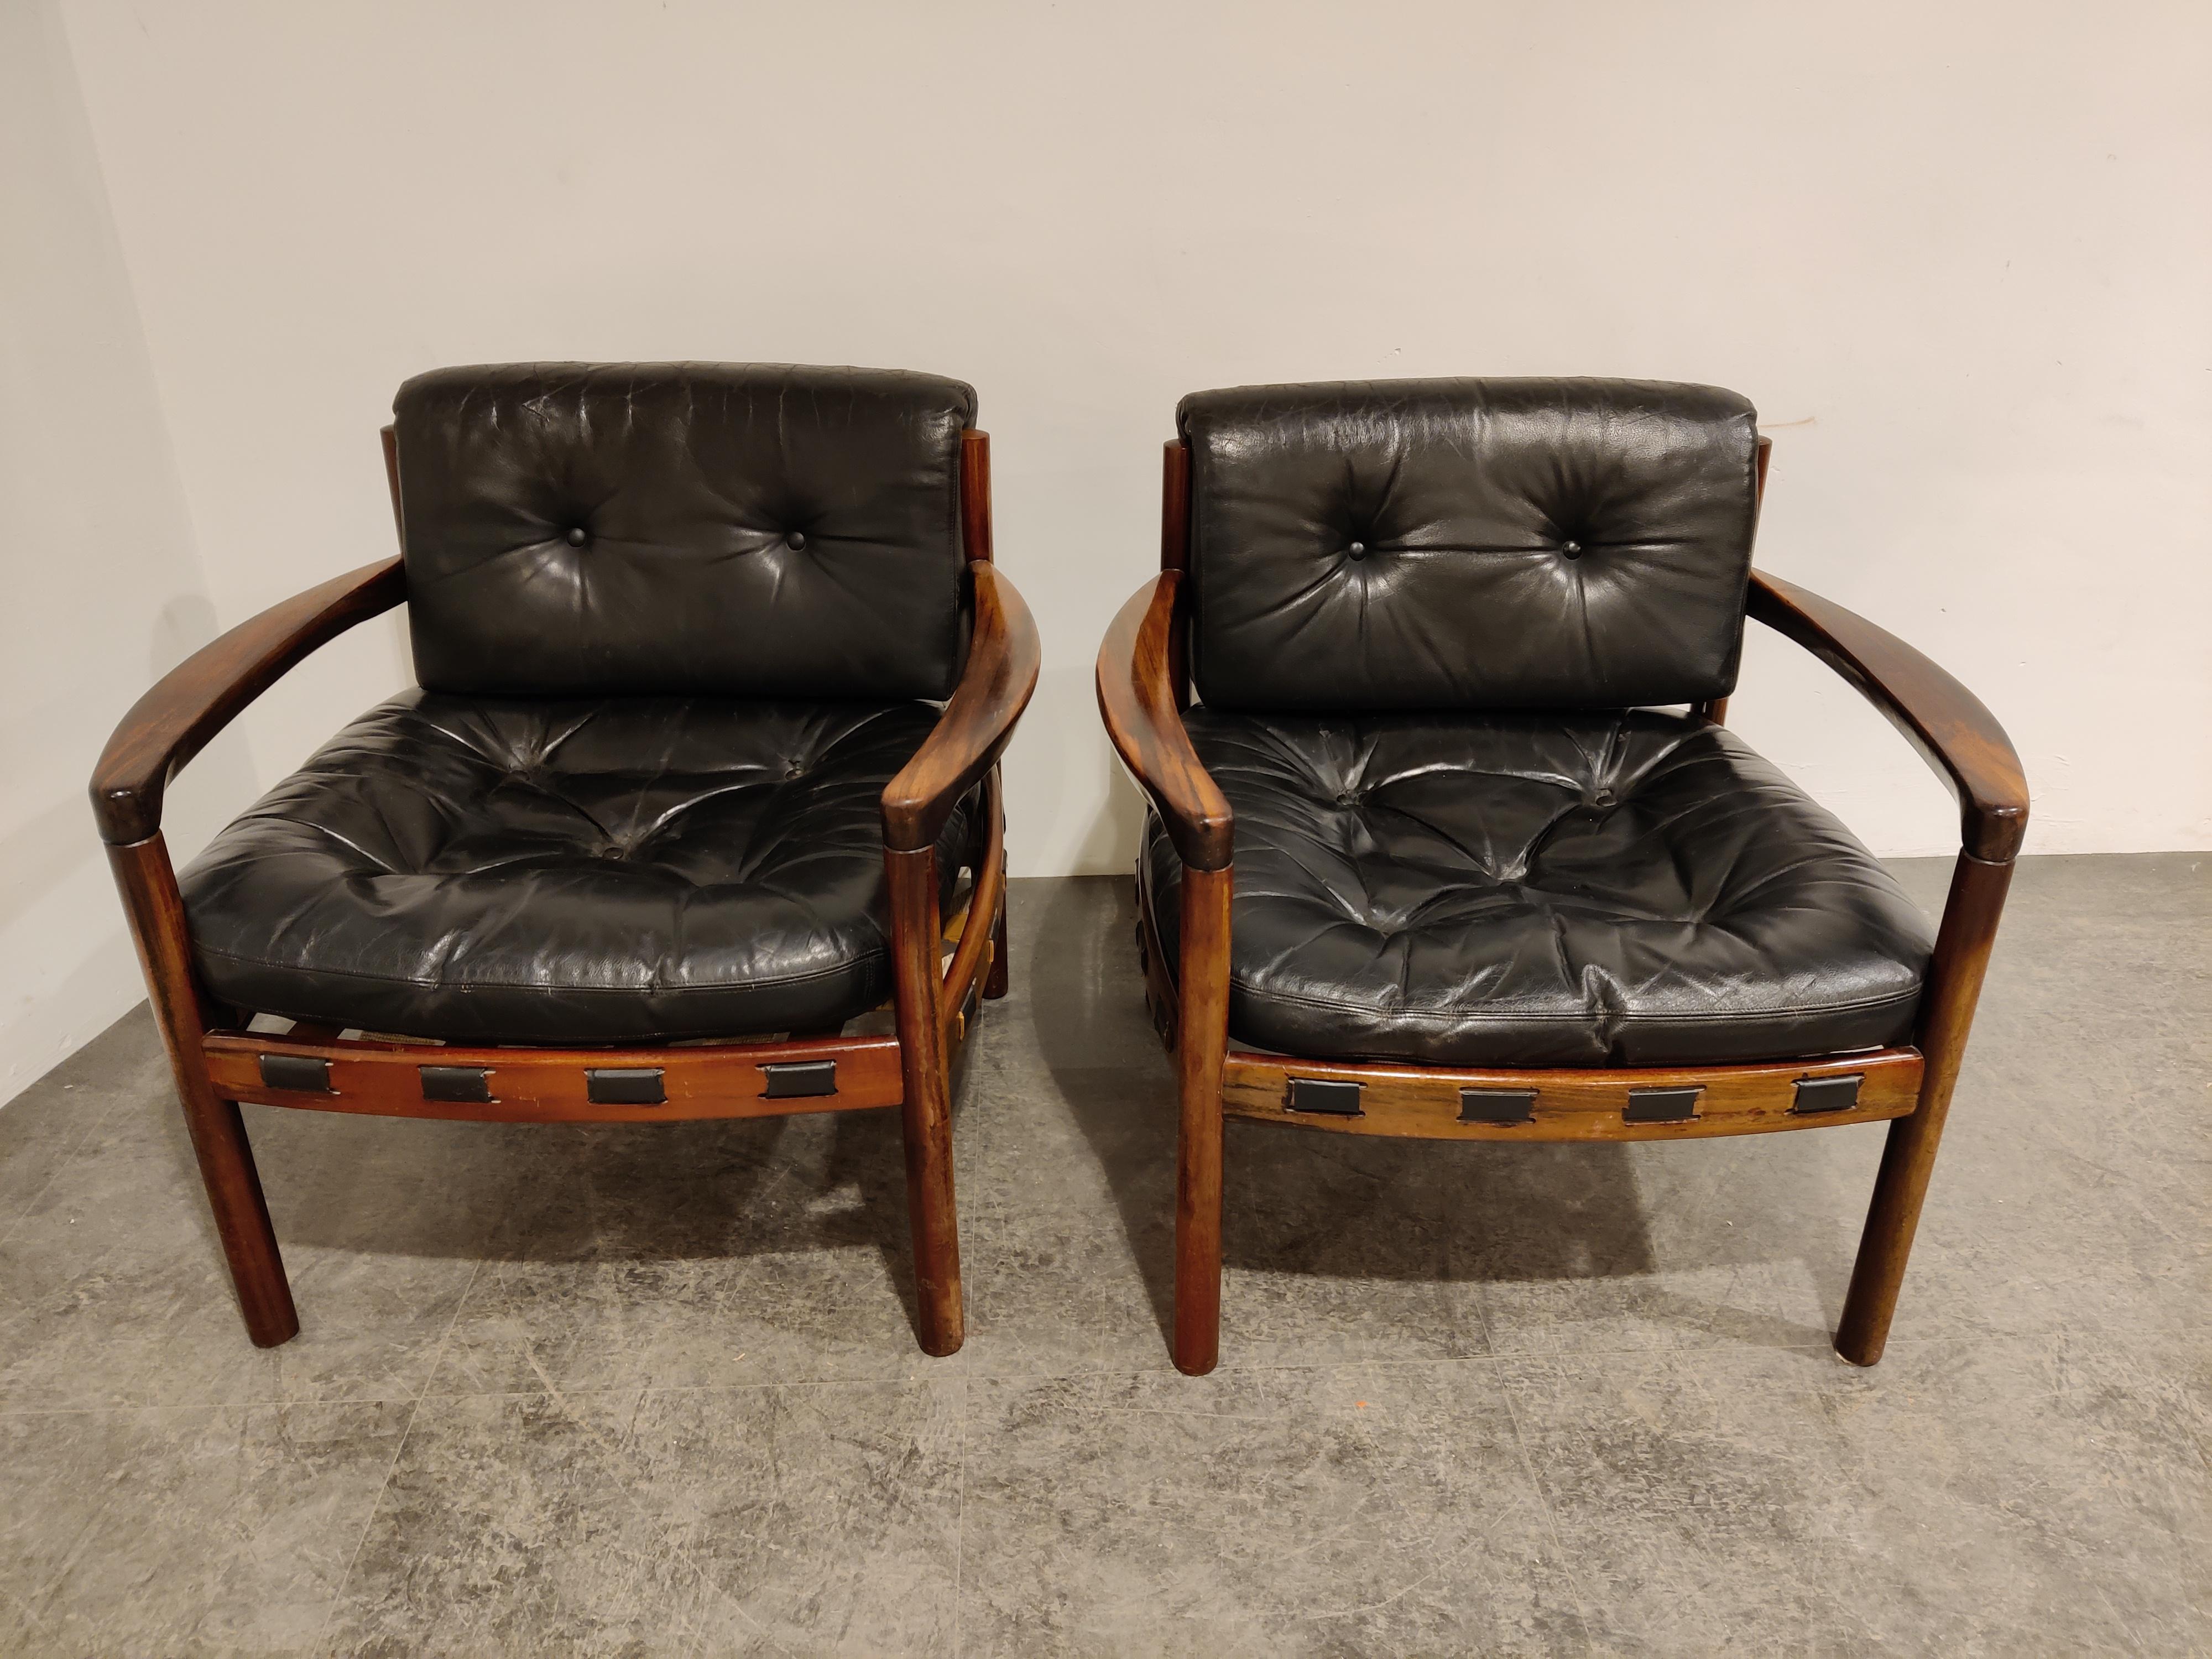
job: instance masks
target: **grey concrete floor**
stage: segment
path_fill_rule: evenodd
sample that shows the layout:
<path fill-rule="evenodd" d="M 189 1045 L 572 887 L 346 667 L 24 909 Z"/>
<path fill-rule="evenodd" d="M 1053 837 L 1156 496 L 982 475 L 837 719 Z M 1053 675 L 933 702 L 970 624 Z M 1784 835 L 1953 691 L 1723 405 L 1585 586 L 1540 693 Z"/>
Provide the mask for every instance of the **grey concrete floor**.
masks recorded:
<path fill-rule="evenodd" d="M 2031 859 L 2018 880 L 1887 1361 L 1862 1373 L 1828 1350 L 1882 1131 L 1872 1127 L 1680 1146 L 1524 1148 L 1387 1142 L 1231 1126 L 1224 1367 L 1204 1381 L 1176 1376 L 1165 1356 L 1173 1101 L 1136 981 L 1126 882 L 1017 883 L 1014 995 L 987 1018 L 957 1108 L 970 1340 L 953 1359 L 927 1360 L 911 1340 L 900 1150 L 890 1114 L 622 1131 L 434 1125 L 246 1109 L 305 1326 L 282 1350 L 251 1349 L 235 1317 L 150 1025 L 140 1010 L 0 1112 L 0 1653 L 2212 1653 L 2212 858 Z M 1945 865 L 1901 866 L 1917 897 L 1940 904 Z"/>

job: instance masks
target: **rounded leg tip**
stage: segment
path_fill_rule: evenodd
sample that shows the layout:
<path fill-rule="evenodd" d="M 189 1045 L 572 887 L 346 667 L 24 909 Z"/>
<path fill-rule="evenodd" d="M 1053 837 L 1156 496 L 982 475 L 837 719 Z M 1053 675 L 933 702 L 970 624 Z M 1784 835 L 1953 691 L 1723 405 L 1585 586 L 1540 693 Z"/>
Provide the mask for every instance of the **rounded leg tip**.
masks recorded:
<path fill-rule="evenodd" d="M 1178 1345 L 1171 1347 L 1171 1358 L 1176 1369 L 1184 1376 L 1202 1376 L 1213 1372 L 1218 1363 L 1218 1345 L 1208 1344 L 1202 1346 L 1194 1344 L 1187 1347 Z"/>
<path fill-rule="evenodd" d="M 964 1344 L 964 1319 L 957 1315 L 948 1321 L 927 1322 L 918 1335 L 918 1342 L 924 1352 L 933 1358 L 947 1358 L 957 1352 Z"/>
<path fill-rule="evenodd" d="M 1835 1351 L 1843 1359 L 1856 1367 L 1870 1368 L 1879 1364 L 1883 1355 L 1886 1344 L 1882 1342 L 1869 1342 L 1839 1334 L 1835 1342 Z"/>

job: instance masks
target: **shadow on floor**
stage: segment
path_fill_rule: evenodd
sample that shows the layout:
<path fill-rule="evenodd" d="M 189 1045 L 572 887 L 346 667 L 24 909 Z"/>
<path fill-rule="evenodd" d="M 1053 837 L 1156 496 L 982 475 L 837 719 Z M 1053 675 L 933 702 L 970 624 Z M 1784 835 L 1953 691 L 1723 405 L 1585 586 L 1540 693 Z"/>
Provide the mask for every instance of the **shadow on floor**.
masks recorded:
<path fill-rule="evenodd" d="M 1494 1282 L 1642 1278 L 1654 1273 L 1656 1259 L 1631 1147 L 1625 1145 L 1503 1146 L 1317 1134 L 1266 1125 L 1231 1122 L 1225 1147 L 1224 1255 L 1229 1266 L 1352 1279 Z M 1103 878 L 1054 883 L 1047 904 L 1018 932 L 1015 950 L 1028 969 L 1027 1014 L 1048 1070 L 1104 1172 L 1164 1334 L 1171 1328 L 1176 1103 L 1171 1066 L 1146 1022 L 1133 930 L 1133 883 Z M 1066 1017 L 1087 999 L 1126 1010 L 1116 1045 L 1101 1044 L 1097 1027 Z M 1799 1345 L 1826 1335 L 1783 1321 L 1768 1339 Z M 1735 1260 L 1771 1259 L 1773 1253 L 1748 1234 Z M 1685 1322 L 1708 1320 L 1711 1308 L 1677 1297 Z M 1112 942 L 1103 956 L 1068 943 L 1103 936 Z M 1839 1301 L 1844 1263 L 1823 1295 Z"/>
<path fill-rule="evenodd" d="M 247 1126 L 279 1236 L 288 1249 L 298 1245 L 361 1254 L 531 1262 L 720 1260 L 859 1247 L 876 1251 L 918 1337 L 900 1119 L 895 1109 L 765 1119 L 611 1127 L 446 1123 L 245 1107 Z M 155 1115 L 179 1170 L 197 1175 L 180 1114 Z M 210 1219 L 197 1206 L 210 1251 L 220 1252 Z"/>

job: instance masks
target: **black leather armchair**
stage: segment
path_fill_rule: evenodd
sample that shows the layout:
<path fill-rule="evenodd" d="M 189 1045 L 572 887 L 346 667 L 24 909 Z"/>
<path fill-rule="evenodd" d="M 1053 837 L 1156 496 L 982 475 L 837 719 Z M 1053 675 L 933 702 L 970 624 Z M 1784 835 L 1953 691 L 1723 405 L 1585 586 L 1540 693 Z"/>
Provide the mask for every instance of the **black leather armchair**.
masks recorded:
<path fill-rule="evenodd" d="M 1862 1365 L 1880 1358 L 2028 805 L 2017 757 L 1989 711 L 1940 668 L 1863 619 L 1750 566 L 1768 449 L 1743 398 L 1713 387 L 1615 381 L 1522 380 L 1249 387 L 1187 397 L 1167 458 L 1161 574 L 1124 607 L 1100 652 L 1097 690 L 1109 735 L 1152 805 L 1139 870 L 1139 939 L 1155 1019 L 1176 1056 L 1181 1101 L 1175 1360 L 1187 1372 L 1210 1370 L 1218 1358 L 1223 1117 L 1353 1133 L 1491 1140 L 1673 1139 L 1889 1120 L 1889 1139 L 1837 1346 Z M 1850 831 L 1723 726 L 1748 614 L 1835 665 L 1918 745 L 1959 794 L 1964 836 L 1949 903 L 1936 933 Z"/>
<path fill-rule="evenodd" d="M 985 997 L 1006 989 L 1003 826 L 996 763 L 1036 683 L 1039 645 L 1026 606 L 992 562 L 987 443 L 967 386 L 924 374 L 775 366 L 550 364 L 444 369 L 405 384 L 384 440 L 403 556 L 323 584 L 230 631 L 157 684 L 124 719 L 92 787 L 251 1338 L 270 1346 L 299 1325 L 237 1103 L 434 1118 L 638 1123 L 898 1106 L 902 1113 L 923 1347 L 949 1354 L 963 1338 L 948 1105 L 951 1066 Z M 238 712 L 320 643 L 404 601 L 419 684 L 350 725 L 175 875 L 159 830 L 164 785 Z M 889 1000 L 896 1031 L 846 1030 Z"/>

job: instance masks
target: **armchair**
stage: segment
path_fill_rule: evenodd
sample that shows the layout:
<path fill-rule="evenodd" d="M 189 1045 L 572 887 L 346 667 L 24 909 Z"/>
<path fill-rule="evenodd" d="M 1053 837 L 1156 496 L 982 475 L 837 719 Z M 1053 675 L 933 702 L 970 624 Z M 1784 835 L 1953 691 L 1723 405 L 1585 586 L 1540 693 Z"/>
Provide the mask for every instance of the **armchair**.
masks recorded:
<path fill-rule="evenodd" d="M 1038 678 L 1039 643 L 1026 605 L 993 562 L 987 444 L 969 387 L 923 374 L 772 366 L 538 364 L 439 370 L 401 388 L 384 449 L 403 555 L 323 583 L 229 631 L 160 681 L 125 716 L 101 757 L 91 789 L 250 1338 L 274 1346 L 299 1324 L 238 1103 L 424 1118 L 634 1124 L 897 1107 L 902 1117 L 922 1347 L 952 1353 L 964 1334 L 950 1135 L 950 1077 L 985 998 L 1006 989 L 1003 823 L 997 763 Z M 406 604 L 419 685 L 363 715 L 175 873 L 160 831 L 163 787 L 216 732 L 310 652 L 358 622 Z M 858 1030 L 888 1000 L 893 1030 Z"/>
<path fill-rule="evenodd" d="M 1846 610 L 1750 566 L 1770 448 L 1743 399 L 1711 387 L 1602 380 L 1443 380 L 1247 388 L 1187 397 L 1166 453 L 1161 571 L 1118 614 L 1100 650 L 1097 690 L 1109 735 L 1151 806 L 1139 871 L 1139 942 L 1154 1021 L 1176 1058 L 1180 1109 L 1173 1358 L 1193 1375 L 1218 1362 L 1224 1117 L 1348 1133 L 1486 1141 L 1680 1139 L 1888 1121 L 1888 1139 L 1836 1345 L 1856 1364 L 1881 1358 L 2027 811 L 2026 782 L 2003 730 L 1972 694 L 1909 646 Z M 1724 728 L 1747 615 L 1812 650 L 1881 709 L 1948 781 L 1962 808 L 1962 842 L 1944 915 L 1935 935 L 1891 878 L 1842 825 Z"/>

